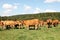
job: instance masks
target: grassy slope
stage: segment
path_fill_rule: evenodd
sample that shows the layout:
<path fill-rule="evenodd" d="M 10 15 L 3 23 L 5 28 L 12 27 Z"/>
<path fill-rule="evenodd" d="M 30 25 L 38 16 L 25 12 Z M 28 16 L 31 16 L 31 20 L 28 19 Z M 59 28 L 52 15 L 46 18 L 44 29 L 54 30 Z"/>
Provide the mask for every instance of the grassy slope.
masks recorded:
<path fill-rule="evenodd" d="M 8 30 L 0 31 L 0 40 L 60 40 L 60 24 L 59 26 L 55 28 L 53 27 L 54 28 L 49 28 L 49 29 L 45 27 L 43 27 L 39 30 L 32 30 L 20 29 L 14 29 Z"/>

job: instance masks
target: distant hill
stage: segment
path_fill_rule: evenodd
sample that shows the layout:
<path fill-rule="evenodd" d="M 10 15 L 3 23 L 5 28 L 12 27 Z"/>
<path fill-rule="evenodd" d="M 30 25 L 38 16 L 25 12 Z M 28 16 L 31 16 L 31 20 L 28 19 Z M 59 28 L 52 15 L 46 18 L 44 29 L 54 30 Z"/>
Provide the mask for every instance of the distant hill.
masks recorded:
<path fill-rule="evenodd" d="M 45 13 L 41 13 L 35 14 L 31 14 L 19 15 L 7 16 L 1 17 L 0 15 L 0 20 L 8 20 L 6 19 L 13 20 L 24 20 L 37 18 L 41 20 L 45 20 L 49 18 L 54 19 L 59 19 L 60 21 L 60 12 L 47 12 Z"/>

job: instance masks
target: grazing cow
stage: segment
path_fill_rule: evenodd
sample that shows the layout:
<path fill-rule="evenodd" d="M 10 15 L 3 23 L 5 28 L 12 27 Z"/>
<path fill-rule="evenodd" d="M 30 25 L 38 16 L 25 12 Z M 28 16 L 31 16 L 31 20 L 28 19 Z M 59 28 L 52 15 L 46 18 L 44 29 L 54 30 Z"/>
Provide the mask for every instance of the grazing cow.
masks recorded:
<path fill-rule="evenodd" d="M 19 21 L 14 21 L 14 24 L 15 28 L 19 28 Z"/>
<path fill-rule="evenodd" d="M 51 18 L 50 20 L 49 18 L 47 21 L 48 28 L 51 28 L 52 22 Z"/>
<path fill-rule="evenodd" d="M 38 19 L 32 19 L 30 20 L 25 20 L 23 21 L 23 25 L 25 25 L 28 30 L 31 26 L 34 26 L 35 29 L 38 29 L 39 21 Z"/>
<path fill-rule="evenodd" d="M 55 20 L 54 19 L 52 23 L 54 27 L 58 26 L 59 22 L 60 21 L 56 19 Z"/>
<path fill-rule="evenodd" d="M 7 21 L 3 21 L 3 25 L 4 23 L 3 28 L 7 29 L 14 28 L 14 21 L 10 20 L 5 20 Z"/>
<path fill-rule="evenodd" d="M 41 27 L 44 25 L 44 21 L 42 19 L 39 23 Z"/>
<path fill-rule="evenodd" d="M 22 21 L 16 21 L 14 22 L 15 24 L 14 23 L 15 28 L 20 28 L 18 29 L 22 28 Z"/>
<path fill-rule="evenodd" d="M 21 28 L 22 23 L 20 22 L 22 21 L 18 21 L 6 20 L 7 21 L 2 21 L 4 25 L 3 26 L 4 29 L 16 28 Z"/>

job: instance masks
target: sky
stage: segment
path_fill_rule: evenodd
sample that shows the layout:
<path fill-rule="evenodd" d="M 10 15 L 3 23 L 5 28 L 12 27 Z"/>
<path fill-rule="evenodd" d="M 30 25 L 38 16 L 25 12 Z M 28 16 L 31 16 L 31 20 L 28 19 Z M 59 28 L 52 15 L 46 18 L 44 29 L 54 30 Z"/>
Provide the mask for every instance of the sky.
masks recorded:
<path fill-rule="evenodd" d="M 8 16 L 15 15 L 28 14 L 34 14 L 44 12 L 60 12 L 60 0 L 0 0 L 0 16 Z"/>

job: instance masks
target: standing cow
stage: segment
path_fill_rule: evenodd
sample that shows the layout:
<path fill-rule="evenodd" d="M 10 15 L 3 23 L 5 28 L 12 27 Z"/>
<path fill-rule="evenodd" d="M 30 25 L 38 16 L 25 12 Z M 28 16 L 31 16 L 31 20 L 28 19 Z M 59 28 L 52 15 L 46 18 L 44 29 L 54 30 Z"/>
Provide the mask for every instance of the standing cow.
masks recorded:
<path fill-rule="evenodd" d="M 23 28 L 23 22 L 21 21 L 14 21 L 15 25 L 14 23 L 15 28 L 20 28 L 18 29 Z"/>
<path fill-rule="evenodd" d="M 59 22 L 60 21 L 56 19 L 55 20 L 54 19 L 52 23 L 54 27 L 58 26 Z"/>
<path fill-rule="evenodd" d="M 38 19 L 32 19 L 30 20 L 25 20 L 23 21 L 23 25 L 25 25 L 28 30 L 31 26 L 34 26 L 35 29 L 38 29 L 39 21 Z"/>
<path fill-rule="evenodd" d="M 4 23 L 3 28 L 3 29 L 7 29 L 14 28 L 14 21 L 10 20 L 5 20 L 7 21 L 3 21 L 3 25 Z"/>
<path fill-rule="evenodd" d="M 52 22 L 51 18 L 50 20 L 49 18 L 47 21 L 48 28 L 51 28 Z"/>
<path fill-rule="evenodd" d="M 44 25 L 44 21 L 42 20 L 41 21 L 40 19 L 39 24 L 41 27 Z"/>

